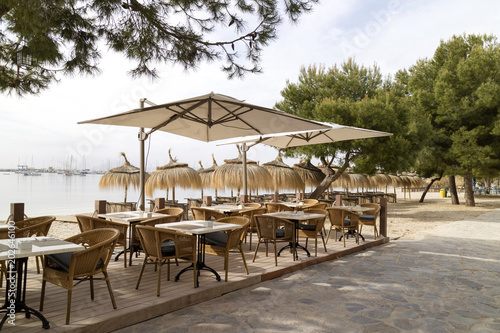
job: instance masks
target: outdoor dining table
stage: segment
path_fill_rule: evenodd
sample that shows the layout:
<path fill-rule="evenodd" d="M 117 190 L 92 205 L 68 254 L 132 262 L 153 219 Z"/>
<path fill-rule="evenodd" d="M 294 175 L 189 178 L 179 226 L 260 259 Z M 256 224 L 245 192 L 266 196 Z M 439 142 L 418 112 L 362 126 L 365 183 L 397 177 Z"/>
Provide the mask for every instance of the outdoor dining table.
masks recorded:
<path fill-rule="evenodd" d="M 127 224 L 129 225 L 129 238 L 129 243 L 128 247 L 130 251 L 129 262 L 129 266 L 133 265 L 132 264 L 132 257 L 134 252 L 137 252 L 137 249 L 132 245 L 134 244 L 135 232 L 134 232 L 136 224 L 147 219 L 152 218 L 169 216 L 168 214 L 164 214 L 152 212 L 138 211 L 131 211 L 127 212 L 121 212 L 102 214 L 98 214 L 98 217 L 111 220 L 110 221 Z M 124 251 L 122 251 L 115 256 L 115 261 L 118 261 L 120 255 L 124 253 Z"/>
<path fill-rule="evenodd" d="M 320 218 L 326 215 L 315 213 L 309 213 L 301 211 L 296 212 L 286 211 L 281 212 L 267 213 L 262 215 L 273 216 L 289 220 L 295 224 L 295 229 L 297 230 L 299 226 L 299 221 L 306 221 L 312 219 Z M 299 244 L 299 239 L 298 234 L 299 233 L 295 232 L 295 249 L 299 248 L 305 251 L 310 258 L 310 252 L 303 246 Z M 279 256 L 282 251 L 287 248 L 291 249 L 293 244 L 290 244 L 286 246 L 279 250 L 277 256 Z M 295 255 L 298 260 L 298 255 L 296 251 Z"/>
<path fill-rule="evenodd" d="M 356 205 L 357 206 L 334 206 L 337 208 L 356 213 L 361 213 L 372 210 L 373 208 L 368 207 L 364 207 Z M 348 235 L 352 235 L 355 236 L 356 231 L 352 230 L 348 230 Z M 362 239 L 364 242 L 365 240 L 365 239 L 360 232 L 359 235 Z M 342 234 L 339 239 L 340 242 L 342 239 Z"/>
<path fill-rule="evenodd" d="M 228 215 L 230 215 L 234 213 L 238 213 L 241 211 L 249 209 L 249 207 L 245 207 L 244 205 L 234 205 L 220 204 L 222 205 L 206 206 L 202 206 L 201 208 L 212 210 Z"/>
<path fill-rule="evenodd" d="M 221 281 L 220 275 L 213 269 L 205 264 L 205 235 L 212 232 L 232 230 L 243 227 L 241 225 L 228 223 L 217 222 L 206 220 L 190 220 L 192 221 L 187 221 L 159 224 L 155 225 L 155 227 L 176 231 L 187 234 L 197 236 L 197 258 L 196 262 L 198 274 L 196 279 L 196 287 L 199 287 L 199 277 L 201 270 L 206 270 L 212 272 L 215 276 L 217 281 Z M 185 272 L 194 269 L 194 265 L 190 265 L 179 272 L 175 277 L 175 281 L 178 281 L 181 275 Z"/>
<path fill-rule="evenodd" d="M 0 240 L 0 259 L 5 261 L 7 272 L 5 298 L 5 304 L 0 308 L 0 312 L 6 312 L 0 324 L 0 330 L 6 322 L 15 325 L 15 317 L 17 312 L 25 312 L 25 317 L 30 318 L 32 314 L 39 318 L 42 322 L 42 327 L 46 329 L 50 328 L 49 321 L 38 311 L 26 305 L 26 293 L 27 271 L 28 257 L 68 252 L 76 252 L 85 249 L 81 245 L 66 241 L 48 237 L 30 237 L 26 238 L 12 238 Z"/>

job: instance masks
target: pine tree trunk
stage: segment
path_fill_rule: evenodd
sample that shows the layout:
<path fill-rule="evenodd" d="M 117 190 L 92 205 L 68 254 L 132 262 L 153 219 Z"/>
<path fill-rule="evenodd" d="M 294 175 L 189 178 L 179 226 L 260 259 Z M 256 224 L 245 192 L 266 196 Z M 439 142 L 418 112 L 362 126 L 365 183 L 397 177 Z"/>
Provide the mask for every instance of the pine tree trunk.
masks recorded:
<path fill-rule="evenodd" d="M 458 195 L 457 193 L 456 182 L 455 176 L 449 176 L 449 190 L 452 201 L 452 205 L 460 205 Z"/>
<path fill-rule="evenodd" d="M 473 177 L 471 173 L 469 173 L 464 177 L 465 197 L 465 205 L 470 207 L 474 207 L 475 205 L 474 195 L 473 186 Z"/>
<path fill-rule="evenodd" d="M 427 186 L 422 194 L 421 199 L 420 197 L 419 203 L 423 203 L 426 195 L 429 190 L 432 186 L 434 182 L 441 180 L 442 176 L 443 176 L 443 172 L 441 172 L 440 176 L 432 179 L 430 183 Z"/>

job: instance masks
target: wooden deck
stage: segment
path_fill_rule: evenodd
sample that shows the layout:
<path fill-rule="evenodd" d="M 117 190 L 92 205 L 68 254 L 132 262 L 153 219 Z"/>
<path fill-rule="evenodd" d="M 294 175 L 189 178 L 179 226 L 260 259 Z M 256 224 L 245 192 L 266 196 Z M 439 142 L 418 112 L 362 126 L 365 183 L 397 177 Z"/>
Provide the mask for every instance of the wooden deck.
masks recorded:
<path fill-rule="evenodd" d="M 353 238 L 347 239 L 347 247 L 344 248 L 342 243 L 331 238 L 327 245 L 328 252 L 325 252 L 319 239 L 318 256 L 314 258 L 314 241 L 309 243 L 308 248 L 311 252 L 311 257 L 307 257 L 304 251 L 298 250 L 299 260 L 293 262 L 290 252 L 284 252 L 278 259 L 278 266 L 274 266 L 274 255 L 270 252 L 269 257 L 265 257 L 265 247 L 261 245 L 256 261 L 252 263 L 253 251 L 248 251 L 248 244 L 244 244 L 245 256 L 250 274 L 246 276 L 240 254 L 236 253 L 230 255 L 228 282 L 224 282 L 223 257 L 207 256 L 207 265 L 217 270 L 223 281 L 217 282 L 212 273 L 202 270 L 199 288 L 193 288 L 193 275 L 191 271 L 183 274 L 178 282 L 173 281 L 178 271 L 187 266 L 181 261 L 178 267 L 171 263 L 171 280 L 167 281 L 166 265 L 162 273 L 161 297 L 156 296 L 157 275 L 152 264 L 146 267 L 139 290 L 134 289 L 144 256 L 135 257 L 131 267 L 123 268 L 122 256 L 118 262 L 111 261 L 108 270 L 118 309 L 114 310 L 104 281 L 95 281 L 96 296 L 94 301 L 90 300 L 89 282 L 78 285 L 73 292 L 72 301 L 71 324 L 65 326 L 66 290 L 49 283 L 47 285 L 43 315 L 50 321 L 50 329 L 42 330 L 40 320 L 33 316 L 27 320 L 22 313 L 16 315 L 15 326 L 5 322 L 2 332 L 108 332 L 159 316 L 188 306 L 215 298 L 227 293 L 293 272 L 309 266 L 358 252 L 386 243 L 390 239 L 381 237 L 375 240 L 370 236 L 371 228 L 365 232 L 366 241 L 357 246 Z M 27 304 L 37 310 L 39 306 L 41 283 L 41 274 L 37 274 L 34 261 L 30 260 L 28 278 Z M 306 239 L 301 239 L 302 245 Z M 253 250 L 256 244 L 252 244 Z"/>

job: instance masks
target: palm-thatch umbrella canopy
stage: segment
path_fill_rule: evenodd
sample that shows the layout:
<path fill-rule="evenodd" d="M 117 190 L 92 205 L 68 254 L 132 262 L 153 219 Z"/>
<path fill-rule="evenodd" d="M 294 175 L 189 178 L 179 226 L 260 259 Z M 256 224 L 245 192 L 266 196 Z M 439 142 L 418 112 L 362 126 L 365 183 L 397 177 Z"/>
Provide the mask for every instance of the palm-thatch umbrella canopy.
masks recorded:
<path fill-rule="evenodd" d="M 211 188 L 211 184 L 212 178 L 213 173 L 217 167 L 218 166 L 213 154 L 212 155 L 213 163 L 211 167 L 207 168 L 203 168 L 203 166 L 199 160 L 200 167 L 197 171 L 201 178 L 202 184 L 202 198 L 203 196 L 203 189 L 207 188 Z M 216 191 L 216 197 L 217 195 L 217 189 Z"/>
<path fill-rule="evenodd" d="M 276 196 L 279 189 L 288 190 L 303 191 L 305 186 L 304 182 L 297 171 L 283 162 L 280 152 L 279 153 L 275 160 L 263 164 L 263 166 L 271 175 L 273 179 L 274 189 Z"/>
<path fill-rule="evenodd" d="M 243 158 L 240 150 L 238 146 L 239 155 L 238 158 L 224 160 L 225 164 L 217 167 L 215 169 L 212 176 L 211 186 L 215 189 L 223 189 L 227 188 L 240 190 L 243 185 Z M 259 166 L 257 162 L 246 159 L 247 169 L 247 185 L 249 189 L 257 190 L 259 189 L 268 190 L 272 190 L 274 186 L 272 177 L 268 171 L 263 167 Z"/>
<path fill-rule="evenodd" d="M 101 177 L 98 186 L 101 188 L 125 188 L 124 204 L 127 200 L 127 191 L 129 186 L 132 185 L 136 190 L 140 184 L 140 169 L 130 164 L 124 152 L 119 153 L 125 158 L 125 162 L 122 166 L 111 169 Z M 150 175 L 146 174 L 146 178 Z"/>
<path fill-rule="evenodd" d="M 202 181 L 197 171 L 191 168 L 185 163 L 178 163 L 176 159 L 172 158 L 170 149 L 169 151 L 170 162 L 164 166 L 158 167 L 156 171 L 152 172 L 145 185 L 146 189 L 146 194 L 149 196 L 153 196 L 154 189 L 167 189 L 167 201 L 168 199 L 168 189 L 172 188 L 172 200 L 175 201 L 175 187 L 198 189 L 202 187 Z"/>
<path fill-rule="evenodd" d="M 392 186 L 395 184 L 395 178 L 390 175 L 385 174 L 381 172 L 377 172 L 376 174 L 370 177 L 371 180 L 374 186 L 379 187 L 385 187 L 387 193 L 387 187 Z"/>
<path fill-rule="evenodd" d="M 305 186 L 316 187 L 319 185 L 326 176 L 319 168 L 310 163 L 310 160 L 305 161 L 301 160 L 300 163 L 294 164 L 293 167 L 299 174 L 303 181 Z"/>

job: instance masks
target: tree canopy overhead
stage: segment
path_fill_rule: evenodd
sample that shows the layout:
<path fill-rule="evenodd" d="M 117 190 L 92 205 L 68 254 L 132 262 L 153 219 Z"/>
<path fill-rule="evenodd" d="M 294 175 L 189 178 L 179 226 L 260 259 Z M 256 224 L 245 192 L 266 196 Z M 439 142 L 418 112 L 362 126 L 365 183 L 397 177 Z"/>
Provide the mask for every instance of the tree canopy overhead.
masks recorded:
<path fill-rule="evenodd" d="M 433 58 L 420 60 L 417 64 L 410 68 L 411 77 L 409 81 L 409 88 L 417 111 L 427 118 L 431 134 L 424 148 L 428 158 L 432 163 L 423 161 L 422 165 L 435 169 L 436 174 L 442 172 L 450 176 L 459 175 L 464 176 L 466 205 L 474 206 L 472 177 L 490 177 L 498 175 L 500 167 L 500 136 L 497 129 L 500 121 L 500 47 L 495 36 L 479 35 L 464 35 L 454 36 L 449 41 L 442 41 Z"/>
<path fill-rule="evenodd" d="M 131 76 L 160 76 L 155 67 L 159 63 L 177 63 L 188 69 L 195 68 L 200 62 L 219 60 L 224 62 L 223 69 L 231 77 L 261 71 L 260 60 L 262 48 L 277 37 L 277 27 L 286 16 L 295 23 L 302 13 L 309 12 L 318 0 L 236 0 L 216 1 L 182 0 L 163 1 L 155 0 L 3 0 L 0 5 L 0 91 L 15 91 L 20 95 L 37 93 L 46 88 L 55 80 L 57 71 L 61 71 L 65 74 L 95 74 L 99 72 L 99 59 L 108 49 L 121 53 L 136 63 L 136 67 L 130 70 Z M 16 66 L 15 53 L 22 50 L 37 62 L 29 66 Z"/>
<path fill-rule="evenodd" d="M 349 167 L 355 166 L 357 172 L 374 174 L 378 169 L 387 172 L 407 171 L 411 166 L 412 146 L 416 140 L 410 128 L 410 105 L 400 82 L 401 78 L 397 77 L 395 82 L 383 80 L 378 66 L 368 67 L 358 65 L 352 58 L 340 65 L 327 69 L 321 66 L 313 66 L 302 68 L 297 83 L 288 83 L 281 93 L 283 100 L 276 104 L 277 108 L 296 115 L 311 119 L 376 130 L 390 132 L 395 135 L 389 137 L 353 140 L 289 148 L 285 151 L 288 156 L 317 157 L 323 162 L 327 176 L 310 197 L 316 198 Z M 335 172 L 331 167 L 340 166 Z"/>

